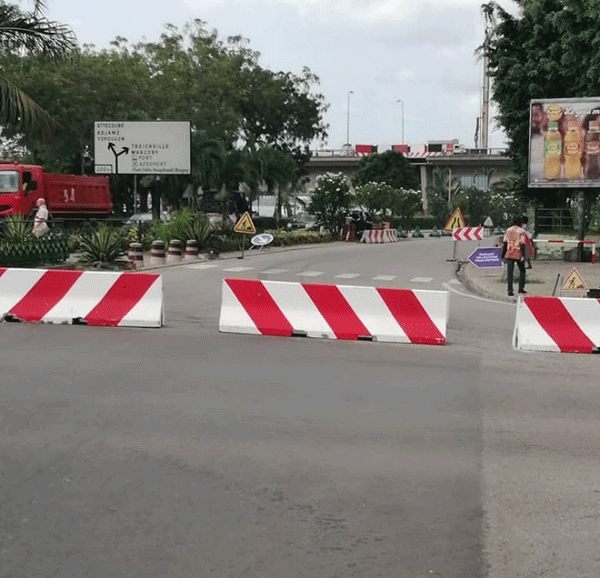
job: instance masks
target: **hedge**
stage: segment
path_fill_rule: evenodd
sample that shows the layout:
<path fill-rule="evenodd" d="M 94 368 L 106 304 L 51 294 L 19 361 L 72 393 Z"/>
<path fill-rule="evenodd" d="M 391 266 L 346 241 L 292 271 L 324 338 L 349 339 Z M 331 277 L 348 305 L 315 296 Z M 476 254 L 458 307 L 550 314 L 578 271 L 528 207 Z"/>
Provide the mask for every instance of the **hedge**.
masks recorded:
<path fill-rule="evenodd" d="M 0 241 L 0 266 L 9 267 L 32 267 L 47 264 L 56 264 L 65 262 L 70 255 L 67 238 L 49 235 L 38 239 L 34 237 L 15 242 Z"/>

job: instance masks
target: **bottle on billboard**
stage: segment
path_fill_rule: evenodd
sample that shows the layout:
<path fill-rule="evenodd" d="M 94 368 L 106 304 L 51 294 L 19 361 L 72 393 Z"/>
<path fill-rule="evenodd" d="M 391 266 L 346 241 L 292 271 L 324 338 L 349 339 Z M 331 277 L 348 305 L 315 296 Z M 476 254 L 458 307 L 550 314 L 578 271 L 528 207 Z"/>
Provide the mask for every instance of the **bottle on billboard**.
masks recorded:
<path fill-rule="evenodd" d="M 582 164 L 582 136 L 578 120 L 576 116 L 570 115 L 565 117 L 566 123 L 566 130 L 564 138 L 564 179 L 577 180 L 581 178 Z"/>
<path fill-rule="evenodd" d="M 548 130 L 544 138 L 544 178 L 547 180 L 556 180 L 560 178 L 561 172 L 562 137 L 558 129 L 558 121 L 550 121 L 548 124 Z"/>
<path fill-rule="evenodd" d="M 585 136 L 585 171 L 584 169 L 585 178 L 589 180 L 598 180 L 600 177 L 600 120 L 590 120 L 588 130 Z"/>

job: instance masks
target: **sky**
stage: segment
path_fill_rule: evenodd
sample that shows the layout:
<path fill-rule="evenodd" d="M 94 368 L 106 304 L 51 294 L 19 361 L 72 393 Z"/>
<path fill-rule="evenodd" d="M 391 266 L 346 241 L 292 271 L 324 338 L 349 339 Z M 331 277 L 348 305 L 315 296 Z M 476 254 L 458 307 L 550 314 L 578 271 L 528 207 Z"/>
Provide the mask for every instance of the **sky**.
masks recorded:
<path fill-rule="evenodd" d="M 427 142 L 457 139 L 466 147 L 474 147 L 476 120 L 480 113 L 483 70 L 474 53 L 483 40 L 484 24 L 480 9 L 482 0 L 47 0 L 48 17 L 71 24 L 80 42 L 105 47 L 117 35 L 133 41 L 157 39 L 167 22 L 180 26 L 195 18 L 205 21 L 209 29 L 216 29 L 222 37 L 240 35 L 250 40 L 251 47 L 261 53 L 261 66 L 299 73 L 305 65 L 320 78 L 320 89 L 330 106 L 326 116 L 330 134 L 324 147 L 336 149 L 344 145 L 349 126 L 350 143 L 385 146 L 402 143 L 403 124 L 406 143 L 417 147 Z M 505 136 L 492 119 L 490 126 L 489 147 L 505 148 Z M 501 4 L 510 8 L 511 0 L 504 0 Z M 348 124 L 348 94 L 350 90 L 350 111 Z"/>

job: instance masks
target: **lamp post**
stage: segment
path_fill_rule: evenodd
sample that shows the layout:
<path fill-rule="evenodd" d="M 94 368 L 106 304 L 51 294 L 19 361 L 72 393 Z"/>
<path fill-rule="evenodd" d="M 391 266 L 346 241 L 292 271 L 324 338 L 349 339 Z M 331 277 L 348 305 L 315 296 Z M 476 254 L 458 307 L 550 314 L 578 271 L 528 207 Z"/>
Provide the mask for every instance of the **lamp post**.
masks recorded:
<path fill-rule="evenodd" d="M 400 144 L 405 144 L 404 137 L 404 104 L 403 100 L 399 99 L 396 102 L 401 104 L 402 110 L 401 108 L 402 116 L 402 143 Z"/>
<path fill-rule="evenodd" d="M 353 91 L 348 91 L 347 98 L 347 136 L 346 143 L 348 151 L 350 150 L 350 95 L 353 94 Z"/>

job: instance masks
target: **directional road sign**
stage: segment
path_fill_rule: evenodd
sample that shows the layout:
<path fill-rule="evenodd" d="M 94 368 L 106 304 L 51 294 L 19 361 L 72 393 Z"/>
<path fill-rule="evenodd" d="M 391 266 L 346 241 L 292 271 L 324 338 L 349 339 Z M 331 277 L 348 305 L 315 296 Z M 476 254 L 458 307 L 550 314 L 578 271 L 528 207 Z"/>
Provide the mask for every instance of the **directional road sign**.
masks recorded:
<path fill-rule="evenodd" d="M 501 248 L 497 247 L 479 247 L 470 254 L 468 258 L 471 263 L 477 268 L 501 268 L 503 265 L 501 254 Z"/>

